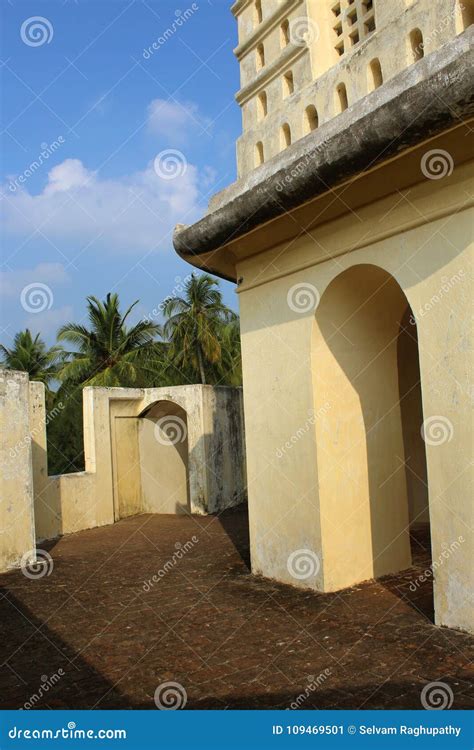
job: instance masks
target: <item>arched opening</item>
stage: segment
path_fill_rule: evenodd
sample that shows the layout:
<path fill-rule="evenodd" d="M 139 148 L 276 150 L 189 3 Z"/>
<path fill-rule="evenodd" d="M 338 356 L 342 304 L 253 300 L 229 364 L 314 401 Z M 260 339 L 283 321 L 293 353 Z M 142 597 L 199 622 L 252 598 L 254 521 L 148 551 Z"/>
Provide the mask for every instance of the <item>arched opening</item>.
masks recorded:
<path fill-rule="evenodd" d="M 286 18 L 281 24 L 280 29 L 280 45 L 282 49 L 289 44 L 290 40 L 290 31 L 289 22 Z"/>
<path fill-rule="evenodd" d="M 291 95 L 294 91 L 294 83 L 293 72 L 289 71 L 283 75 L 283 96 L 286 97 Z"/>
<path fill-rule="evenodd" d="M 468 28 L 470 25 L 474 24 L 474 0 L 459 0 L 459 5 L 457 11 L 460 23 L 457 23 L 458 31 L 461 32 Z"/>
<path fill-rule="evenodd" d="M 319 124 L 319 119 L 317 111 L 315 105 L 310 105 L 305 109 L 304 122 L 304 131 L 306 134 L 318 128 Z"/>
<path fill-rule="evenodd" d="M 260 122 L 267 114 L 268 109 L 267 108 L 267 96 L 266 92 L 261 92 L 257 98 L 257 117 Z"/>
<path fill-rule="evenodd" d="M 260 141 L 256 143 L 255 148 L 254 161 L 255 167 L 257 167 L 264 163 L 264 150 L 263 143 Z"/>
<path fill-rule="evenodd" d="M 344 83 L 340 83 L 336 89 L 336 102 L 337 108 L 340 113 L 344 111 L 348 108 L 348 99 L 346 86 Z"/>
<path fill-rule="evenodd" d="M 396 573 L 412 565 L 411 534 L 413 530 L 414 557 L 418 560 L 422 551 L 416 537 L 423 525 L 422 539 L 426 545 L 426 530 L 429 519 L 425 447 L 421 435 L 423 416 L 416 325 L 405 295 L 395 279 L 381 268 L 371 265 L 358 265 L 345 270 L 329 284 L 316 311 L 312 353 L 315 412 L 320 416 L 316 421 L 316 438 L 322 525 L 322 551 L 325 562 L 325 585 L 332 591 L 361 581 Z M 429 541 L 424 557 L 431 555 Z M 425 567 L 430 564 L 428 559 L 421 563 Z"/>
<path fill-rule="evenodd" d="M 262 6 L 261 0 L 255 0 L 254 11 L 254 21 L 255 25 L 257 25 L 261 23 L 263 19 Z"/>
<path fill-rule="evenodd" d="M 374 58 L 369 64 L 368 73 L 368 87 L 370 92 L 380 87 L 383 83 L 383 76 L 382 71 L 381 64 L 378 58 Z"/>
<path fill-rule="evenodd" d="M 256 51 L 256 66 L 257 70 L 261 70 L 264 67 L 265 63 L 265 56 L 264 45 L 261 43 L 257 46 Z"/>
<path fill-rule="evenodd" d="M 424 57 L 424 46 L 423 35 L 420 29 L 416 28 L 410 32 L 409 39 L 411 58 L 412 62 L 416 62 L 420 60 Z"/>
<path fill-rule="evenodd" d="M 289 125 L 290 124 L 286 123 L 282 125 L 280 133 L 280 145 L 282 150 L 290 146 L 292 141 L 291 136 L 291 130 Z"/>
<path fill-rule="evenodd" d="M 142 504 L 143 512 L 158 513 L 189 513 L 188 425 L 186 411 L 172 401 L 159 401 L 148 407 L 146 411 L 140 415 L 138 427 L 138 440 L 140 460 Z"/>

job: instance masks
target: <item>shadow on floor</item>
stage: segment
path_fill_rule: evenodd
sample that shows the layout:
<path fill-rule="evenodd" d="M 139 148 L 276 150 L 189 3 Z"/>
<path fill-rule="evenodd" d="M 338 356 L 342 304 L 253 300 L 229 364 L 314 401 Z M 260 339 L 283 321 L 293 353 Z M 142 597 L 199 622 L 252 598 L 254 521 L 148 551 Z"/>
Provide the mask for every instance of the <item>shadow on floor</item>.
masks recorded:
<path fill-rule="evenodd" d="M 217 521 L 233 544 L 240 557 L 250 572 L 250 547 L 248 517 L 248 508 L 246 503 L 241 505 L 231 508 L 220 513 L 216 518 Z"/>
<path fill-rule="evenodd" d="M 416 524 L 410 531 L 410 536 L 412 559 L 412 567 L 406 571 L 379 579 L 379 583 L 392 593 L 407 603 L 430 622 L 434 624 L 434 609 L 431 546 L 430 524 Z"/>
<path fill-rule="evenodd" d="M 0 694 L 0 709 L 80 709 L 93 708 L 96 701 L 101 701 L 100 708 L 130 708 L 130 703 L 115 686 L 83 659 L 67 644 L 34 615 L 32 611 L 19 599 L 6 589 L 0 588 L 0 621 L 3 631 L 8 623 L 8 639 L 0 638 L 0 659 L 2 678 L 2 688 Z M 33 658 L 32 644 L 40 641 L 40 658 Z"/>

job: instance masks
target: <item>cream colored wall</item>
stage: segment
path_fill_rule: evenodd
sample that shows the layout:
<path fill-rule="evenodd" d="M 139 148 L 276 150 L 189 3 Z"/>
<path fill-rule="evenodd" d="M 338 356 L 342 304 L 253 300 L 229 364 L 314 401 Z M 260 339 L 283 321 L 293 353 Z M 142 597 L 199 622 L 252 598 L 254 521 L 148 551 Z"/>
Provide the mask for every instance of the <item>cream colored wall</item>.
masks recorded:
<path fill-rule="evenodd" d="M 175 513 L 187 508 L 190 512 L 203 514 L 219 511 L 246 500 L 241 395 L 241 389 L 195 385 L 150 389 L 102 388 L 85 388 L 83 393 L 85 472 L 47 477 L 46 420 L 43 386 L 31 383 L 31 431 L 34 449 L 35 503 L 36 528 L 38 539 L 50 539 L 62 534 L 112 523 L 122 517 L 143 512 Z M 155 436 L 154 425 L 161 416 L 181 414 L 182 408 L 186 414 L 185 440 L 176 447 L 161 446 Z M 188 451 L 188 503 L 184 467 L 185 447 Z M 155 402 L 160 402 L 160 407 L 144 415 Z"/>
<path fill-rule="evenodd" d="M 189 512 L 188 461 L 188 433 L 186 412 L 171 402 L 165 401 L 157 404 L 139 420 L 139 445 L 143 508 L 145 512 L 174 513 Z"/>
<path fill-rule="evenodd" d="M 35 515 L 36 531 L 38 539 L 50 539 L 62 534 L 72 533 L 87 528 L 113 523 L 114 518 L 112 472 L 111 459 L 111 440 L 109 424 L 109 406 L 106 389 L 85 388 L 83 392 L 83 408 L 85 471 L 81 472 L 48 477 L 35 486 Z M 42 408 L 37 410 L 36 424 L 41 426 L 41 438 L 39 429 L 35 431 L 36 440 L 42 445 L 46 445 L 46 421 L 43 401 Z M 47 477 L 47 455 L 44 450 L 38 457 L 41 464 L 35 467 L 35 474 L 43 477 Z"/>
<path fill-rule="evenodd" d="M 115 510 L 115 520 L 144 512 L 142 501 L 141 462 L 141 452 L 139 444 L 139 418 L 131 416 L 114 416 L 112 423 L 112 429 L 115 436 L 116 456 L 116 482 L 114 486 Z"/>
<path fill-rule="evenodd" d="M 412 30 L 419 28 L 423 35 L 426 56 L 463 31 L 474 18 L 474 12 L 466 0 L 415 0 L 409 3 L 404 0 L 393 0 L 389 3 L 381 0 L 374 0 L 376 31 L 354 47 L 347 48 L 341 58 L 335 51 L 336 38 L 333 27 L 337 19 L 331 9 L 334 4 L 331 0 L 310 0 L 306 3 L 280 3 L 275 0 L 267 0 L 261 34 L 253 22 L 253 2 L 247 4 L 238 17 L 239 29 L 239 46 L 236 51 L 241 67 L 241 89 L 236 98 L 242 107 L 243 121 L 243 135 L 237 140 L 237 159 L 239 177 L 255 169 L 255 144 L 262 141 L 266 162 L 281 151 L 280 132 L 282 123 L 290 124 L 293 142 L 306 134 L 304 127 L 305 110 L 310 104 L 317 107 L 320 126 L 338 115 L 339 109 L 336 88 L 341 83 L 346 84 L 349 106 L 366 96 L 373 88 L 369 72 L 369 64 L 376 57 L 380 62 L 384 82 L 414 63 L 409 37 Z M 289 48 L 281 48 L 279 36 L 280 20 L 286 17 L 300 26 L 308 18 L 308 46 L 295 46 L 300 55 L 294 63 L 288 59 Z M 282 74 L 289 69 L 294 70 L 295 93 L 284 100 L 282 93 Z M 268 115 L 261 121 L 257 116 L 257 95 L 266 90 L 268 101 Z M 255 51 L 257 44 L 263 42 L 267 51 L 265 69 L 258 71 L 255 65 Z M 350 6 L 347 0 L 341 0 L 342 14 L 357 6 L 360 19 L 364 19 L 361 0 Z M 279 18 L 276 26 L 268 22 L 271 17 Z M 271 75 L 269 81 L 266 77 L 266 68 Z M 246 54 L 241 55 L 242 44 Z"/>
<path fill-rule="evenodd" d="M 421 384 L 421 376 L 419 363 L 417 329 L 414 317 L 408 310 L 402 322 L 402 328 L 398 341 L 398 370 L 400 389 L 400 405 L 403 430 L 405 460 L 407 467 L 406 476 L 410 523 L 414 525 L 418 524 L 429 523 L 429 507 L 427 486 L 428 482 L 427 473 L 425 444 L 421 433 L 423 421 L 423 414 Z"/>
<path fill-rule="evenodd" d="M 328 223 L 308 228 L 296 238 L 279 247 L 276 233 L 274 248 L 238 264 L 238 276 L 244 279 L 240 287 L 242 345 L 245 391 L 245 416 L 252 564 L 253 570 L 287 583 L 325 590 L 344 583 L 333 564 L 337 556 L 327 547 L 326 526 L 337 521 L 339 538 L 353 534 L 350 518 L 332 511 L 331 502 L 350 504 L 345 493 L 349 482 L 341 470 L 331 477 L 322 471 L 331 465 L 326 454 L 329 428 L 333 441 L 338 427 L 331 412 L 340 385 L 350 403 L 353 425 L 347 425 L 346 444 L 350 445 L 350 431 L 354 430 L 354 453 L 345 468 L 366 463 L 361 423 L 357 421 L 357 396 L 325 362 L 323 372 L 314 349 L 316 325 L 314 308 L 298 313 L 287 302 L 296 295 L 295 284 L 310 285 L 309 294 L 320 300 L 333 280 L 344 270 L 359 264 L 371 264 L 388 272 L 399 283 L 417 319 L 424 419 L 440 417 L 449 437 L 441 444 L 426 443 L 433 560 L 442 560 L 435 577 L 436 620 L 439 624 L 471 630 L 474 619 L 468 593 L 472 586 L 472 482 L 471 357 L 470 353 L 472 288 L 473 210 L 465 208 L 472 190 L 472 164 L 457 167 L 451 176 L 439 181 L 427 180 L 414 187 L 406 198 L 396 194 Z M 311 548 L 320 558 L 321 566 L 313 577 L 296 581 L 287 568 L 288 556 L 297 549 Z M 362 571 L 367 564 L 363 543 L 351 547 L 351 561 Z M 393 447 L 386 439 L 380 446 L 380 457 L 386 472 L 393 462 Z M 462 537 L 460 549 L 444 559 L 445 547 Z M 326 377 L 328 388 L 316 389 L 320 378 Z M 362 542 L 367 535 L 367 521 L 358 538 Z M 266 225 L 265 238 L 273 230 Z M 319 411 L 328 400 L 326 412 Z M 396 450 L 404 451 L 398 440 Z"/>
<path fill-rule="evenodd" d="M 397 347 L 400 322 L 407 305 L 403 294 L 395 281 L 377 266 L 363 264 L 337 276 L 325 291 L 317 308 L 311 351 L 315 410 L 321 416 L 315 421 L 318 471 L 319 504 L 322 528 L 322 556 L 324 560 L 324 589 L 330 591 L 349 586 L 360 581 L 392 573 L 409 567 L 411 563 L 408 503 L 405 474 L 403 470 L 404 452 L 397 364 Z"/>
<path fill-rule="evenodd" d="M 20 566 L 24 557 L 23 563 L 35 560 L 35 536 L 33 510 L 33 476 L 29 416 L 29 390 L 28 376 L 24 373 L 14 371 L 0 370 L 0 411 L 1 457 L 0 533 L 0 572 Z"/>

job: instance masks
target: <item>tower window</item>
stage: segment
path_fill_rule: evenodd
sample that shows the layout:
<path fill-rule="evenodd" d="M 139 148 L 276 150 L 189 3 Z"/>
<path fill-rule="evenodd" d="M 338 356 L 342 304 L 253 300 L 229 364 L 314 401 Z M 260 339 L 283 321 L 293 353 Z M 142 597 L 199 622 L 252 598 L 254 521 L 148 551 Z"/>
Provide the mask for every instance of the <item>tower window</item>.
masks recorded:
<path fill-rule="evenodd" d="M 424 44 L 422 32 L 419 28 L 415 28 L 417 29 L 412 30 L 409 36 L 409 38 L 412 56 L 412 61 L 416 62 L 420 60 L 424 57 Z"/>
<path fill-rule="evenodd" d="M 263 143 L 260 141 L 256 143 L 255 148 L 255 167 L 257 167 L 264 163 L 264 152 Z"/>
<path fill-rule="evenodd" d="M 263 19 L 262 7 L 261 0 L 256 0 L 255 2 L 254 11 L 254 15 L 255 25 L 257 25 L 261 23 Z"/>
<path fill-rule="evenodd" d="M 348 99 L 346 86 L 344 83 L 340 83 L 337 87 L 336 92 L 336 96 L 339 112 L 345 111 L 348 107 Z"/>
<path fill-rule="evenodd" d="M 286 123 L 281 126 L 280 141 L 282 149 L 286 148 L 291 145 L 292 140 L 291 137 L 291 130 L 289 125 L 290 124 Z"/>
<path fill-rule="evenodd" d="M 378 58 L 374 58 L 369 65 L 369 91 L 373 91 L 382 85 L 383 81 L 383 76 L 380 62 Z"/>
<path fill-rule="evenodd" d="M 366 36 L 367 36 L 374 32 L 376 27 L 375 23 L 375 19 L 376 18 L 372 17 L 364 24 L 364 27 Z"/>
<path fill-rule="evenodd" d="M 304 124 L 304 130 L 306 134 L 318 128 L 319 124 L 319 119 L 317 111 L 315 105 L 310 105 L 305 109 Z"/>
<path fill-rule="evenodd" d="M 351 34 L 350 37 L 351 41 L 351 45 L 354 46 L 358 44 L 360 40 L 360 36 L 358 31 L 357 30 Z"/>
<path fill-rule="evenodd" d="M 282 23 L 280 27 L 280 44 L 281 48 L 282 48 L 288 45 L 290 41 L 290 31 L 289 22 L 286 18 Z"/>
<path fill-rule="evenodd" d="M 264 45 L 261 43 L 257 46 L 256 51 L 256 66 L 257 70 L 261 70 L 264 67 L 265 63 L 265 56 Z"/>
<path fill-rule="evenodd" d="M 283 75 L 283 96 L 286 97 L 291 95 L 294 91 L 294 85 L 293 72 L 289 71 Z"/>
<path fill-rule="evenodd" d="M 345 0 L 347 4 L 344 8 L 342 2 L 333 3 L 331 7 L 333 15 L 334 48 L 338 56 L 342 56 L 352 48 L 358 45 L 376 30 L 375 5 L 374 0 Z"/>
<path fill-rule="evenodd" d="M 267 96 L 266 92 L 262 92 L 258 95 L 257 102 L 257 112 L 258 120 L 262 120 L 267 114 Z"/>

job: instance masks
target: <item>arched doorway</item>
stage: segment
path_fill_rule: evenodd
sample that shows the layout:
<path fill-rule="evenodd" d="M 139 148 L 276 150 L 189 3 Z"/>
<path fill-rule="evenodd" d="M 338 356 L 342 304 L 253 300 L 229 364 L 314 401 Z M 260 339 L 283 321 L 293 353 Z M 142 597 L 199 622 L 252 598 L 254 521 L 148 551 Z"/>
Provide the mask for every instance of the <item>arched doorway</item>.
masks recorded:
<path fill-rule="evenodd" d="M 410 523 L 425 523 L 429 520 L 425 448 L 421 436 L 423 418 L 416 324 L 404 293 L 395 279 L 381 268 L 369 264 L 351 267 L 336 277 L 328 286 L 316 311 L 312 352 L 313 381 L 315 404 L 317 453 L 325 590 L 333 590 L 409 568 L 412 564 Z"/>
<path fill-rule="evenodd" d="M 172 401 L 159 401 L 148 407 L 140 416 L 138 428 L 138 439 L 140 459 L 142 506 L 143 512 L 158 513 L 189 513 L 189 466 L 188 443 L 188 424 L 185 410 Z"/>

